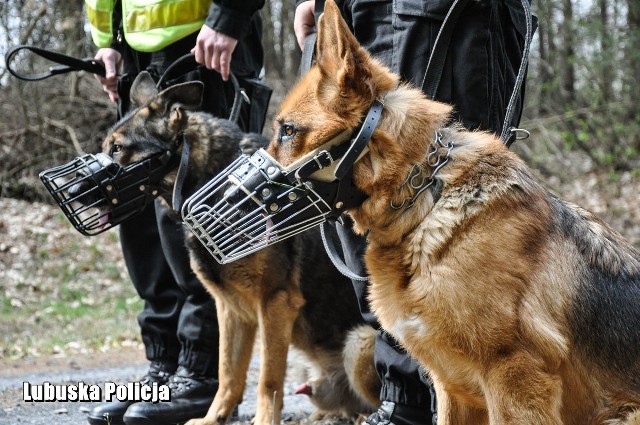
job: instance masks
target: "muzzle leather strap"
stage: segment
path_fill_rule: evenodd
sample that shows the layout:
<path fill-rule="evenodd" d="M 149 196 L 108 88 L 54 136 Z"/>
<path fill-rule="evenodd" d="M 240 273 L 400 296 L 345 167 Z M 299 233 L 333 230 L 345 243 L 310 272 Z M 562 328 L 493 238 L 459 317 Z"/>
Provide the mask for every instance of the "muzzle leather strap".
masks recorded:
<path fill-rule="evenodd" d="M 182 190 L 186 176 L 190 157 L 190 145 L 183 133 L 182 138 L 182 153 L 174 185 L 172 197 L 172 207 L 175 213 L 179 214 L 181 210 Z"/>
<path fill-rule="evenodd" d="M 158 184 L 173 163 L 174 155 L 168 151 L 156 154 L 144 160 L 126 167 L 120 167 L 116 175 L 108 179 L 95 179 L 99 176 L 93 176 L 96 186 L 102 191 L 104 198 L 109 200 L 110 205 L 114 206 L 111 213 L 112 227 L 118 224 L 139 211 L 155 199 L 159 193 Z"/>
<path fill-rule="evenodd" d="M 335 182 L 325 184 L 336 186 L 331 192 L 335 194 L 332 199 L 327 199 L 333 210 L 331 217 L 337 220 L 344 210 L 358 206 L 366 199 L 366 194 L 353 185 L 351 169 L 367 146 L 379 122 L 384 105 L 382 101 L 375 99 L 361 125 L 357 130 L 356 136 L 350 139 L 351 143 L 347 142 L 341 143 L 320 151 L 288 177 L 291 183 L 301 183 L 306 180 L 313 180 L 314 173 L 333 164 L 336 160 L 340 159 L 334 174 L 336 178 Z"/>
<path fill-rule="evenodd" d="M 342 158 L 335 171 L 338 186 L 333 207 L 331 218 L 338 220 L 342 211 L 360 205 L 366 198 L 366 194 L 361 191 L 353 185 L 351 169 L 368 144 L 379 122 L 384 105 L 382 101 L 375 99 L 371 107 L 351 144 L 344 143 L 326 151 L 322 151 L 310 161 L 303 165 L 297 174 L 304 168 L 306 168 L 303 173 L 307 175 L 313 174 L 313 170 L 322 168 L 325 159 L 329 164 L 336 158 Z M 336 248 L 334 241 L 325 233 L 327 226 L 325 222 L 321 226 L 321 233 L 325 250 L 335 267 L 346 277 L 354 281 L 367 281 L 368 277 L 359 275 L 350 270 Z"/>
<path fill-rule="evenodd" d="M 360 128 L 358 133 L 351 144 L 349 150 L 345 153 L 337 167 L 335 174 L 336 178 L 340 179 L 344 177 L 346 173 L 350 171 L 360 155 L 364 150 L 371 138 L 378 124 L 384 105 L 383 101 L 375 99 L 370 108 Z"/>
<path fill-rule="evenodd" d="M 301 182 L 310 177 L 316 172 L 333 164 L 336 160 L 340 159 L 340 163 L 337 166 L 334 174 L 337 180 L 343 179 L 352 168 L 355 163 L 366 147 L 377 127 L 384 105 L 382 101 L 375 99 L 362 124 L 357 130 L 356 136 L 350 139 L 351 143 L 346 142 L 335 145 L 327 149 L 322 150 L 315 155 L 310 160 L 303 164 L 292 174 L 297 182 Z M 294 183 L 293 179 L 289 179 Z"/>
<path fill-rule="evenodd" d="M 316 172 L 333 164 L 335 160 L 343 157 L 350 147 L 350 143 L 341 143 L 343 144 L 336 145 L 326 150 L 322 150 L 316 154 L 313 158 L 302 165 L 291 175 L 295 177 L 296 181 L 301 182 L 307 179 Z"/>
<path fill-rule="evenodd" d="M 144 203 L 147 204 L 153 200 L 159 192 L 157 185 L 171 167 L 174 162 L 175 155 L 170 151 L 165 151 L 143 160 L 138 163 L 125 167 L 124 170 L 131 171 L 131 179 L 136 180 L 143 184 L 144 188 L 143 192 L 146 193 L 147 198 Z M 116 179 L 116 185 L 118 184 Z"/>

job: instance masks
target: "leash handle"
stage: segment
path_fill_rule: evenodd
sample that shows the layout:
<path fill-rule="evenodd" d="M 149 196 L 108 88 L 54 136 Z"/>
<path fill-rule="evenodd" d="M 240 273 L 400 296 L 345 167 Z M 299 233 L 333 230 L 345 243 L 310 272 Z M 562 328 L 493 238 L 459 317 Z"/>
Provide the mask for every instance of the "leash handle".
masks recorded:
<path fill-rule="evenodd" d="M 196 62 L 194 53 L 188 53 L 175 60 L 164 72 L 156 84 L 157 89 L 162 89 L 163 84 L 171 77 L 174 77 L 204 66 Z M 241 87 L 236 76 L 233 72 L 230 72 L 230 80 L 234 88 L 234 100 L 230 112 L 228 120 L 237 124 L 241 110 L 242 102 L 251 103 L 251 101 L 244 88 Z"/>
<path fill-rule="evenodd" d="M 103 62 L 92 58 L 80 59 L 45 49 L 26 45 L 18 45 L 10 49 L 5 56 L 5 61 L 8 71 L 15 77 L 24 81 L 39 81 L 53 76 L 75 71 L 85 71 L 94 74 L 105 76 L 106 72 Z M 12 68 L 12 63 L 18 53 L 23 50 L 28 50 L 42 57 L 60 65 L 61 66 L 50 67 L 47 71 L 33 74 L 27 74 L 21 73 Z"/>

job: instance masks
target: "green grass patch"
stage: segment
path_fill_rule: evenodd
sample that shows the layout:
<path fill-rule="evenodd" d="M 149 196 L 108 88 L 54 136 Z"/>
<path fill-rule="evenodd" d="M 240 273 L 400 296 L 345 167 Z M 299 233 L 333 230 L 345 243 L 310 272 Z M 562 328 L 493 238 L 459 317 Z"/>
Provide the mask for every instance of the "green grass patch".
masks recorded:
<path fill-rule="evenodd" d="M 30 223 L 25 219 L 24 227 L 18 231 L 13 216 L 0 217 L 0 224 L 15 234 L 0 240 L 5 246 L 4 253 L 0 252 L 0 267 L 6 264 L 7 272 L 0 293 L 0 358 L 18 358 L 31 355 L 48 355 L 75 351 L 100 349 L 107 346 L 140 341 L 140 333 L 136 318 L 143 307 L 143 302 L 136 293 L 126 271 L 118 238 L 118 231 L 111 231 L 92 237 L 82 236 L 72 228 L 63 215 L 54 210 L 49 216 L 46 211 L 36 211 L 41 222 Z"/>

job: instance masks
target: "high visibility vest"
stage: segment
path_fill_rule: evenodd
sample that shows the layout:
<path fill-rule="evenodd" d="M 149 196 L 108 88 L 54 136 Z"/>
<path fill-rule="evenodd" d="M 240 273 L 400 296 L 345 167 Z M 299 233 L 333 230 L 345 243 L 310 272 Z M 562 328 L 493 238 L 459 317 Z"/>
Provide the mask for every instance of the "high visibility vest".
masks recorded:
<path fill-rule="evenodd" d="M 122 8 L 122 21 L 125 40 L 133 49 L 143 52 L 155 52 L 180 39 L 200 29 L 207 17 L 211 0 L 121 0 Z M 93 42 L 99 47 L 109 47 L 113 40 L 112 15 L 116 0 L 85 0 L 85 5 L 90 25 Z"/>

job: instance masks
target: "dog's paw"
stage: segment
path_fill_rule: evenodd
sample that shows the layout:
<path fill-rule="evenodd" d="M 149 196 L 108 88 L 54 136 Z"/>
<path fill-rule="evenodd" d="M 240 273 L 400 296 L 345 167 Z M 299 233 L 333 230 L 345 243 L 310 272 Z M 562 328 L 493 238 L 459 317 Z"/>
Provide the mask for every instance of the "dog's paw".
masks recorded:
<path fill-rule="evenodd" d="M 322 410 L 318 409 L 319 410 L 315 410 L 309 417 L 309 420 L 313 422 L 320 421 L 326 418 L 328 413 Z"/>
<path fill-rule="evenodd" d="M 226 421 L 219 421 L 216 419 L 206 417 L 204 418 L 197 418 L 189 420 L 185 425 L 222 425 L 226 423 Z"/>

